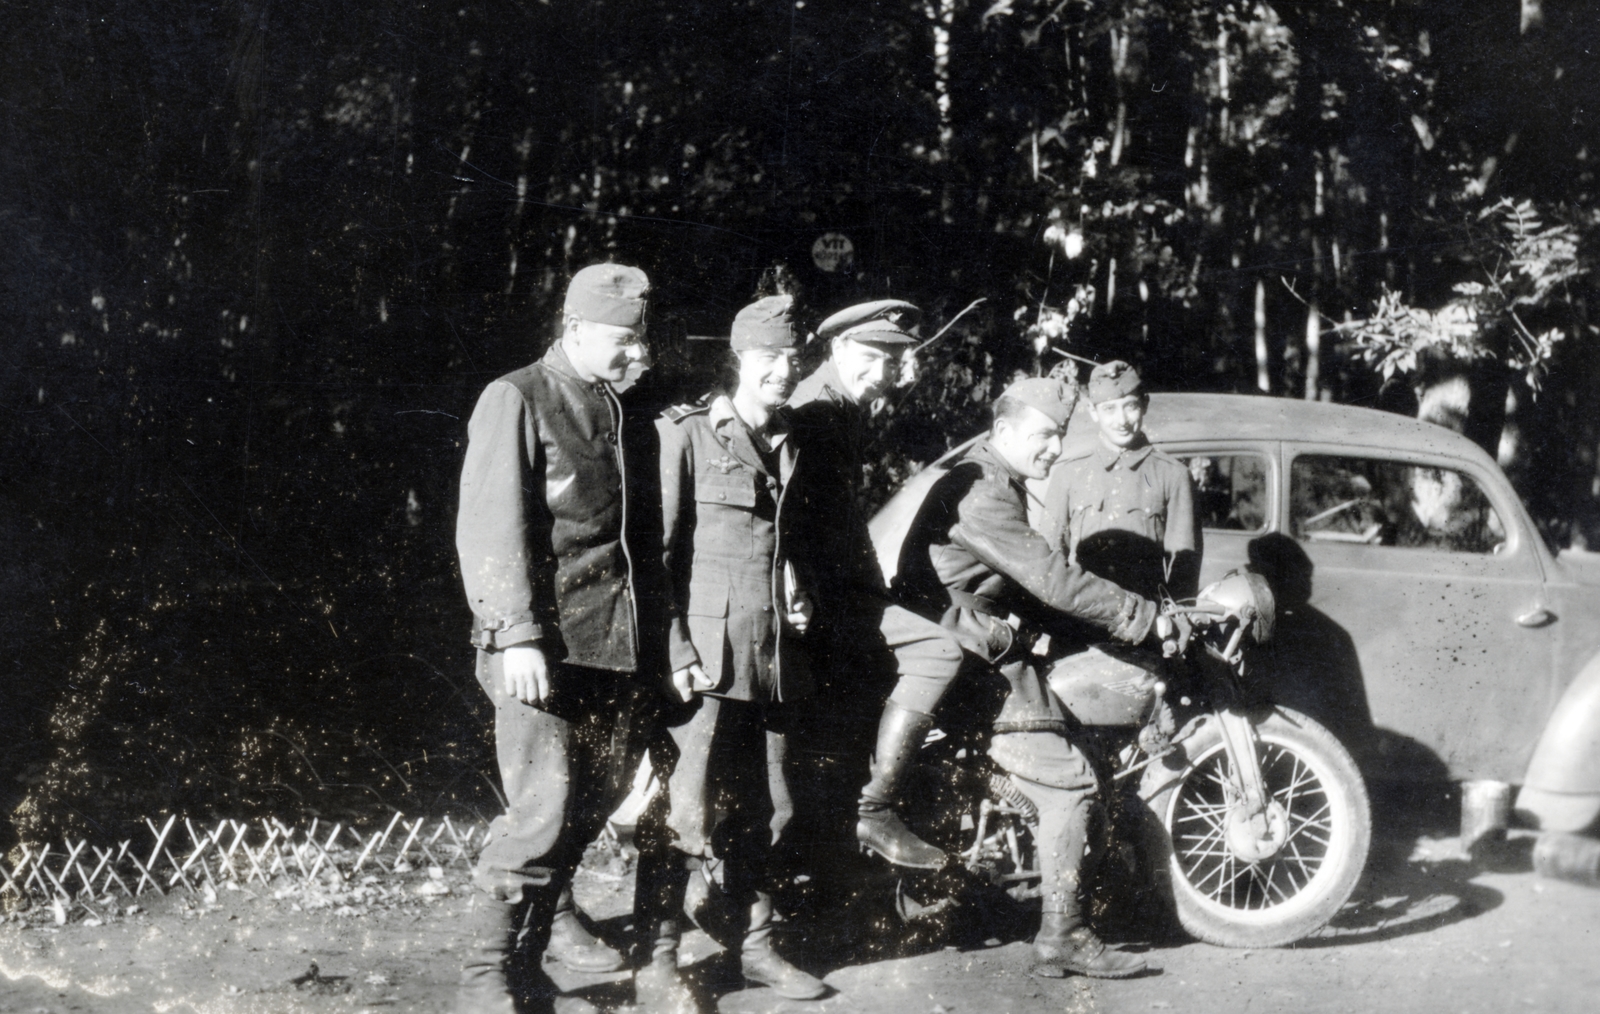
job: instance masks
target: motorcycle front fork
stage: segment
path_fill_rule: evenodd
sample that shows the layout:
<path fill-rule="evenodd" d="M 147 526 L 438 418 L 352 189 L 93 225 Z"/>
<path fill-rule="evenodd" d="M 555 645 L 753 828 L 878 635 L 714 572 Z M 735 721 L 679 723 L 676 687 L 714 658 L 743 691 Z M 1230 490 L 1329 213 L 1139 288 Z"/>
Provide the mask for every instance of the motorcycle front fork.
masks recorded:
<path fill-rule="evenodd" d="M 1256 816 L 1264 810 L 1267 800 L 1254 726 L 1248 718 L 1233 709 L 1222 709 L 1217 714 L 1223 744 L 1229 760 L 1230 775 L 1225 785 L 1225 791 L 1235 798 L 1230 798 L 1230 804 L 1242 807 L 1247 816 Z"/>
<path fill-rule="evenodd" d="M 1223 783 L 1228 809 L 1223 821 L 1224 837 L 1229 850 L 1238 858 L 1248 863 L 1256 863 L 1270 859 L 1282 849 L 1288 837 L 1288 816 L 1283 806 L 1272 797 L 1265 783 L 1254 722 L 1235 709 L 1225 708 L 1217 712 L 1223 746 L 1229 761 L 1228 771 Z"/>

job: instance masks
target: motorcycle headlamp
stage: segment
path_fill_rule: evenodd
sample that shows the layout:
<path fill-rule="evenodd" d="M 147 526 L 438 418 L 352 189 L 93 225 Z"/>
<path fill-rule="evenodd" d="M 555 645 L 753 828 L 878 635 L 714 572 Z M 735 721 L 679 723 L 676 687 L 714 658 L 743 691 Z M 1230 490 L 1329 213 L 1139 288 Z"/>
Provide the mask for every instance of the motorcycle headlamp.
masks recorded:
<path fill-rule="evenodd" d="M 1201 591 L 1196 600 L 1196 611 L 1238 620 L 1247 637 L 1257 644 L 1265 644 L 1271 640 L 1275 622 L 1275 600 L 1269 584 L 1262 575 L 1250 570 L 1234 570 Z"/>

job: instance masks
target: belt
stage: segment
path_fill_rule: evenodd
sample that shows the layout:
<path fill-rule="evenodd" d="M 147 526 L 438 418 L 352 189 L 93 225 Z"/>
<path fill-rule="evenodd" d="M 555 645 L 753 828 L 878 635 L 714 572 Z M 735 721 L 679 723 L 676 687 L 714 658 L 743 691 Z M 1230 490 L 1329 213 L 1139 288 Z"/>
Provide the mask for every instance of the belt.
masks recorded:
<path fill-rule="evenodd" d="M 994 600 L 987 597 L 949 588 L 948 593 L 952 605 L 990 616 L 997 615 L 997 606 Z"/>

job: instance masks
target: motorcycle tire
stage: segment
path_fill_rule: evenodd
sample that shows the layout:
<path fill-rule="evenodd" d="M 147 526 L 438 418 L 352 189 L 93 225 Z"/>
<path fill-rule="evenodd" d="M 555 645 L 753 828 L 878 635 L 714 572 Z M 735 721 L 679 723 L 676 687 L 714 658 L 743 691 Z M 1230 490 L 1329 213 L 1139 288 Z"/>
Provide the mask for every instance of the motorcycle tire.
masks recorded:
<path fill-rule="evenodd" d="M 1240 948 L 1284 946 L 1323 929 L 1350 897 L 1364 868 L 1371 840 L 1370 806 L 1361 773 L 1347 751 L 1325 727 L 1299 712 L 1279 707 L 1255 723 L 1258 753 L 1269 796 L 1283 807 L 1288 835 L 1275 855 L 1252 863 L 1239 856 L 1229 842 L 1222 782 L 1229 763 L 1216 716 L 1203 716 L 1183 744 L 1185 761 L 1176 771 L 1152 771 L 1141 794 L 1149 803 L 1157 828 L 1153 851 L 1159 878 L 1167 879 L 1179 922 L 1190 935 L 1210 944 Z"/>

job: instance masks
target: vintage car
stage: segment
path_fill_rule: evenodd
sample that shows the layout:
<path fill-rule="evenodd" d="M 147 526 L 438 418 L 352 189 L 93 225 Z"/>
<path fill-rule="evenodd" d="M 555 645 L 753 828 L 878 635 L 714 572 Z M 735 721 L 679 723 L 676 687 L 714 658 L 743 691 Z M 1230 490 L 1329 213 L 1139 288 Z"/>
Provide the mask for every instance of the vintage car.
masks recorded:
<path fill-rule="evenodd" d="M 1190 467 L 1205 553 L 1202 585 L 1247 562 L 1272 577 L 1280 618 L 1264 664 L 1275 701 L 1312 717 L 1336 734 L 1370 781 L 1463 782 L 1500 790 L 1515 785 L 1515 816 L 1526 825 L 1560 832 L 1592 828 L 1600 811 L 1600 555 L 1550 551 L 1496 462 L 1457 432 L 1406 417 L 1357 407 L 1265 397 L 1194 394 L 1153 394 L 1145 426 L 1153 443 Z M 886 575 L 892 578 L 909 518 L 964 445 L 911 478 L 872 523 L 874 538 Z M 1067 446 L 1096 437 L 1081 405 L 1068 431 Z"/>

